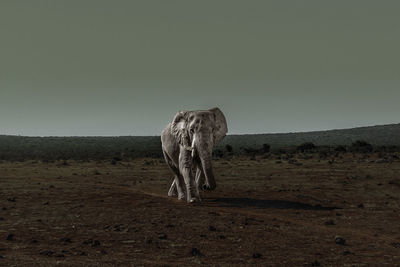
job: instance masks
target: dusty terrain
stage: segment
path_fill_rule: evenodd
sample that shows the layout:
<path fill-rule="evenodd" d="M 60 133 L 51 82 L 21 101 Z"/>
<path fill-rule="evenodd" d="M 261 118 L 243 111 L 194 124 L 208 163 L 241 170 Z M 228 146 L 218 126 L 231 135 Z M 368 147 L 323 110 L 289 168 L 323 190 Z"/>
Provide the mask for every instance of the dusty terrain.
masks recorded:
<path fill-rule="evenodd" d="M 213 162 L 218 186 L 216 191 L 205 193 L 202 204 L 191 205 L 166 196 L 173 177 L 162 159 L 138 159 L 127 162 L 80 162 L 74 161 L 46 163 L 30 161 L 16 163 L 0 162 L 0 265 L 5 266 L 114 266 L 190 266 L 202 264 L 209 266 L 242 266 L 246 265 L 275 266 L 400 266 L 400 161 L 396 159 L 390 161 L 378 160 L 376 155 L 366 156 L 347 154 L 332 161 L 314 156 L 310 159 L 298 158 L 294 161 L 258 158 L 251 160 L 247 158 L 223 159 Z"/>

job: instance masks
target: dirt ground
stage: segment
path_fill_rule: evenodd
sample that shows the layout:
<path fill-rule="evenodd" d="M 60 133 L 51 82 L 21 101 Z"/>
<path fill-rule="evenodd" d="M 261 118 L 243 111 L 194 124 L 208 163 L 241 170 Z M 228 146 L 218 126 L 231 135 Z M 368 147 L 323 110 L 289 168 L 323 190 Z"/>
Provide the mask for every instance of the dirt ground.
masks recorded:
<path fill-rule="evenodd" d="M 196 265 L 219 266 L 400 266 L 400 161 L 396 159 L 388 161 L 378 159 L 376 155 L 368 156 L 347 154 L 342 157 L 322 160 L 316 155 L 289 160 L 272 158 L 237 158 L 214 161 L 214 170 L 217 182 L 217 191 L 204 193 L 204 202 L 192 205 L 166 196 L 173 176 L 162 159 L 137 159 L 126 162 L 122 161 L 80 162 L 74 161 L 46 163 L 30 161 L 16 163 L 0 162 L 0 266 L 192 266 Z"/>

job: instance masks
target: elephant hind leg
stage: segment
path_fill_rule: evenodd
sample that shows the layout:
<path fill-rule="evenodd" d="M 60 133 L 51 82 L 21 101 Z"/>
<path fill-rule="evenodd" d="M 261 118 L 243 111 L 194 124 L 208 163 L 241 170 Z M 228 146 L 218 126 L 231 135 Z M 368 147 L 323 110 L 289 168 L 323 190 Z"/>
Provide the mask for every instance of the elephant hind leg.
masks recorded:
<path fill-rule="evenodd" d="M 184 192 L 182 188 L 183 179 L 181 176 L 179 179 L 179 175 L 175 175 L 175 178 L 171 185 L 170 190 L 169 188 L 168 196 L 172 197 L 173 196 L 177 196 L 179 200 L 183 200 L 185 196 Z"/>
<path fill-rule="evenodd" d="M 170 188 L 168 192 L 168 195 L 169 197 L 178 196 L 177 192 L 176 183 L 176 178 L 175 178 L 172 183 Z"/>

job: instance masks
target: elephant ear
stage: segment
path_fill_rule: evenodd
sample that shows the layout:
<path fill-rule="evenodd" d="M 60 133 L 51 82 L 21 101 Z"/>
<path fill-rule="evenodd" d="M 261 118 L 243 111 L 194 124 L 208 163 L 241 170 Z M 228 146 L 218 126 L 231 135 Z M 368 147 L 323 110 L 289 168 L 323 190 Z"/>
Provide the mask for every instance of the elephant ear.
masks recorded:
<path fill-rule="evenodd" d="M 218 145 L 226 135 L 226 134 L 228 131 L 226 119 L 224 115 L 220 109 L 216 107 L 209 110 L 211 112 L 214 114 L 215 125 L 214 132 L 214 146 Z"/>
<path fill-rule="evenodd" d="M 179 143 L 180 144 L 184 146 L 188 146 L 190 142 L 186 127 L 188 115 L 191 112 L 187 111 L 181 111 L 177 112 L 171 124 L 172 133 L 177 139 Z"/>

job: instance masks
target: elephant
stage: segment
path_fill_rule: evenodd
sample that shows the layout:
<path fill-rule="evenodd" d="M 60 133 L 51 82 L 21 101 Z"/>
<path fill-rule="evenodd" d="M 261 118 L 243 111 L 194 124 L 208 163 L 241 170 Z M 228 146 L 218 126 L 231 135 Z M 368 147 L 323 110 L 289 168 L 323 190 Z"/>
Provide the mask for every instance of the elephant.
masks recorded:
<path fill-rule="evenodd" d="M 186 186 L 186 192 L 187 202 L 193 203 L 201 200 L 199 190 L 201 185 L 203 190 L 215 190 L 216 184 L 211 162 L 213 148 L 220 143 L 225 136 L 228 130 L 225 116 L 219 108 L 216 107 L 208 110 L 182 111 L 177 112 L 172 121 L 166 126 L 161 135 L 162 151 L 167 164 L 174 174 L 174 179 L 168 193 L 168 196 L 177 196 L 179 200 L 185 199 L 185 191 L 183 186 Z M 197 170 L 193 177 L 193 169 Z"/>

